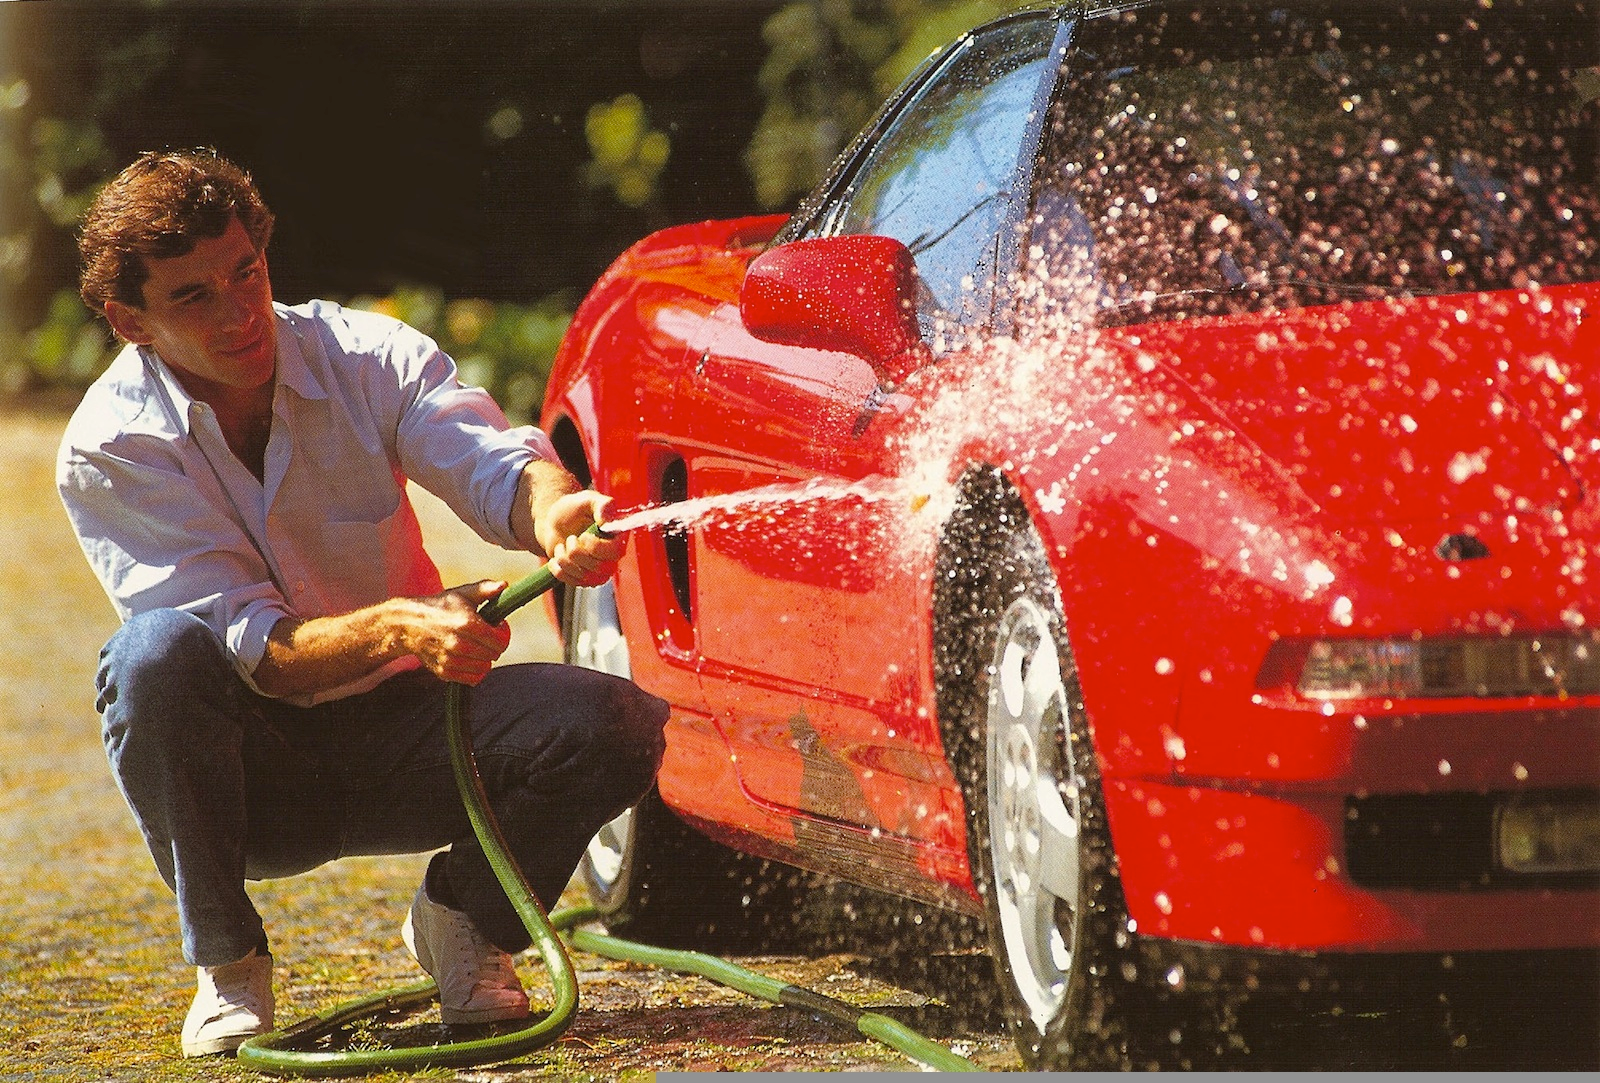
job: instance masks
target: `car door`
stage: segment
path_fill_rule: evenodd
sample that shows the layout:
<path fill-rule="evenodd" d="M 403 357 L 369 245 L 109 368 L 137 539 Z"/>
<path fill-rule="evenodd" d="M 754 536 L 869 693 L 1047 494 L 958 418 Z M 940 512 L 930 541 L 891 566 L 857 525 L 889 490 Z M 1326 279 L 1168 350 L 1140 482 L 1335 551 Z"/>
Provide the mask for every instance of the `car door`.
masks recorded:
<path fill-rule="evenodd" d="M 695 604 L 704 689 L 736 757 L 742 783 L 758 798 L 846 824 L 912 836 L 940 832 L 924 823 L 943 812 L 944 763 L 929 754 L 935 723 L 922 674 L 930 672 L 923 583 L 894 550 L 892 526 L 903 511 L 874 500 L 874 482 L 893 467 L 883 437 L 908 401 L 886 388 L 866 360 L 843 353 L 758 341 L 743 327 L 734 297 L 708 320 L 706 339 L 676 400 L 677 425 L 695 447 L 686 454 L 691 497 L 732 493 L 778 482 L 819 486 L 837 493 L 761 509 L 694 532 Z M 835 183 L 804 233 L 813 236 L 860 233 L 892 236 L 912 249 L 922 281 L 918 321 L 935 356 L 986 325 L 1025 193 L 1058 27 L 1053 17 L 1037 14 L 1005 21 L 954 46 Z"/>

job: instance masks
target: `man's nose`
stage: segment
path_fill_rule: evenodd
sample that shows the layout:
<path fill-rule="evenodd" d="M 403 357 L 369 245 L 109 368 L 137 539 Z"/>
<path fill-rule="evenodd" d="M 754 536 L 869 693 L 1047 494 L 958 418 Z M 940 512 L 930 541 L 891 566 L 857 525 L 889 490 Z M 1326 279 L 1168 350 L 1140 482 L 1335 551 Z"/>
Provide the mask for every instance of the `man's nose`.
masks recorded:
<path fill-rule="evenodd" d="M 247 290 L 238 286 L 230 286 L 223 291 L 225 314 L 230 326 L 245 326 L 254 321 L 255 310 L 251 302 L 251 298 Z"/>

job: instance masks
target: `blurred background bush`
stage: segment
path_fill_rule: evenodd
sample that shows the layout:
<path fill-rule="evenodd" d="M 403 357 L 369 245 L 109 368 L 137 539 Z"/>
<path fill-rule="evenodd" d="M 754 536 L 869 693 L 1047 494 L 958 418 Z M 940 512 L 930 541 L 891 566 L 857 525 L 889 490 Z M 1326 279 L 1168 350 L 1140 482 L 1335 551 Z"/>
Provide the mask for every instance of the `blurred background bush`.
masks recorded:
<path fill-rule="evenodd" d="M 560 0 L 532 5 L 489 0 L 420 0 L 384 6 L 353 0 L 51 0 L 0 4 L 0 401 L 51 389 L 70 397 L 108 364 L 116 344 L 76 297 L 75 223 L 100 184 L 144 149 L 212 145 L 251 171 L 280 220 L 270 256 L 275 293 L 289 304 L 320 296 L 391 313 L 435 337 L 457 360 L 466 379 L 489 388 L 515 418 L 535 416 L 556 347 L 582 292 L 630 242 L 669 223 L 785 209 L 808 191 L 890 92 L 930 51 L 1021 0 Z"/>

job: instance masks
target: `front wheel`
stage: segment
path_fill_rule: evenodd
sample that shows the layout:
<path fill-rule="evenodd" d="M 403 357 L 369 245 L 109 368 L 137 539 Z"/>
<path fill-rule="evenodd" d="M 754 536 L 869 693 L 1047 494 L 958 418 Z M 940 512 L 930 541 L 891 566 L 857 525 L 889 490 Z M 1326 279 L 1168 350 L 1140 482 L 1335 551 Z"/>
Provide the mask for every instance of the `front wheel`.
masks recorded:
<path fill-rule="evenodd" d="M 1036 1069 L 1125 1068 L 1130 1062 L 1123 1023 L 1128 986 L 1123 979 L 1122 954 L 1128 942 L 1125 913 L 1081 690 L 1062 615 L 1059 591 L 1041 542 L 1027 522 L 1025 511 L 1010 489 L 996 489 L 966 506 L 948 526 L 936 581 L 938 705 L 948 753 L 966 803 L 969 861 L 986 909 L 990 946 L 1010 1028 L 1025 1063 Z M 999 538 L 992 535 L 997 524 L 1009 526 Z"/>

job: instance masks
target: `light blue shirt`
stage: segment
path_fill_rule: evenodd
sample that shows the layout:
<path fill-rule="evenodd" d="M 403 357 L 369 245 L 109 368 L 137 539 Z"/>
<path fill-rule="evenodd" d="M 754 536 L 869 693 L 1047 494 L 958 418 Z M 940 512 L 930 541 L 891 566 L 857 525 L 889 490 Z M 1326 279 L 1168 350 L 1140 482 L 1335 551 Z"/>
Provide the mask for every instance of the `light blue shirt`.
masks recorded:
<path fill-rule="evenodd" d="M 154 608 L 176 608 L 199 616 L 218 634 L 248 684 L 278 620 L 337 615 L 393 597 L 435 594 L 442 586 L 404 487 L 408 478 L 436 495 L 485 540 L 516 550 L 509 520 L 521 471 L 534 458 L 558 461 L 547 435 L 532 427 L 512 428 L 486 391 L 459 383 L 454 362 L 430 338 L 389 317 L 315 301 L 294 308 L 278 304 L 276 387 L 262 482 L 232 454 L 210 406 L 189 396 L 154 351 L 128 345 L 89 390 L 66 428 L 58 457 L 57 487 L 84 552 L 122 619 Z M 418 662 L 404 658 L 360 681 L 304 700 L 317 702 L 357 693 Z"/>

